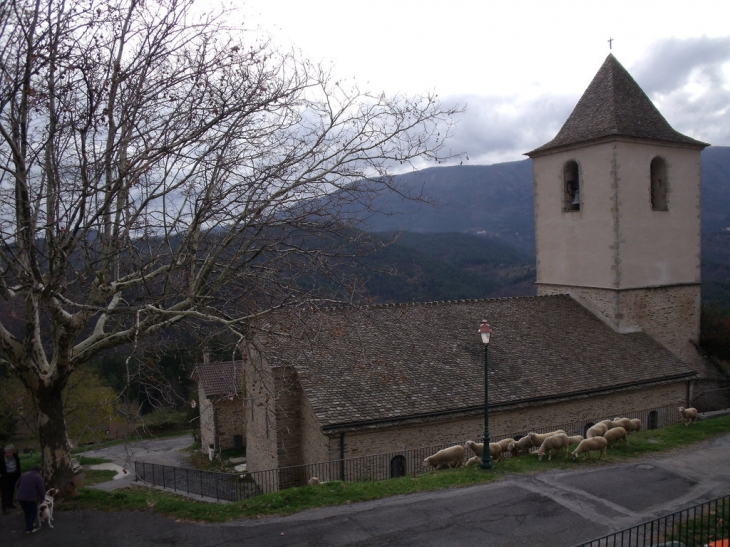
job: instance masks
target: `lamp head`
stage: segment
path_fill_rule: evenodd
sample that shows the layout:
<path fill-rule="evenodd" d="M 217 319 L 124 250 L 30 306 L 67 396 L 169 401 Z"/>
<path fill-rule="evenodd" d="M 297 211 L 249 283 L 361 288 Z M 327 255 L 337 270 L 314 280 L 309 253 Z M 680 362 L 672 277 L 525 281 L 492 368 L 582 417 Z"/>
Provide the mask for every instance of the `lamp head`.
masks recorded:
<path fill-rule="evenodd" d="M 482 341 L 484 345 L 488 345 L 490 341 L 491 328 L 486 320 L 482 320 L 481 324 L 478 331 L 481 336 Z"/>

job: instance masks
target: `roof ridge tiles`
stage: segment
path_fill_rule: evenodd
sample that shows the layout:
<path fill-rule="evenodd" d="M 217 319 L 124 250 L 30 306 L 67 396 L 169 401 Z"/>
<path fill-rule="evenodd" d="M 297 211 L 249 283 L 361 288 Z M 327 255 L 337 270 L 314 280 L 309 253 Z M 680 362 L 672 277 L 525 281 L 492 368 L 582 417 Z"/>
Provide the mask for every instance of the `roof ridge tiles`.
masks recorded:
<path fill-rule="evenodd" d="M 433 306 L 439 306 L 459 304 L 488 302 L 520 300 L 554 298 L 559 297 L 571 297 L 566 293 L 564 294 L 538 295 L 512 296 L 450 300 L 417 301 L 405 302 L 387 302 L 372 304 L 352 304 L 346 303 L 330 305 L 312 310 L 318 312 L 337 312 L 348 308 L 364 310 L 372 310 L 398 307 Z"/>

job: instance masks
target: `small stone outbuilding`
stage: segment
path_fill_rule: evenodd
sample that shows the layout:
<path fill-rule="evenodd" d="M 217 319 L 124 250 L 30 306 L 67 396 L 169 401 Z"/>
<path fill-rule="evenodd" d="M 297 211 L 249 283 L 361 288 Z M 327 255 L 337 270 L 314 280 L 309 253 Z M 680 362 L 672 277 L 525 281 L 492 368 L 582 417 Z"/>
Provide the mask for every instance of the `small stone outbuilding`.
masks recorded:
<path fill-rule="evenodd" d="M 198 364 L 195 368 L 192 377 L 198 384 L 200 418 L 201 448 L 206 451 L 212 447 L 216 454 L 222 450 L 236 448 L 242 449 L 245 445 L 246 427 L 244 405 L 242 397 L 243 389 L 244 367 L 241 361 L 222 362 Z"/>

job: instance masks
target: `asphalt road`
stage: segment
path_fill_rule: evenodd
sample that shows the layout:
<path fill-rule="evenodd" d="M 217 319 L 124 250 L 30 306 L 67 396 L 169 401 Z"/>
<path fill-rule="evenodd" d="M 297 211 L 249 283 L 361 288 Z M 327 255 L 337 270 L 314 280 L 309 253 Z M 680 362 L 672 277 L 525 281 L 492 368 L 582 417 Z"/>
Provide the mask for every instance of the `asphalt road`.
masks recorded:
<path fill-rule="evenodd" d="M 46 528 L 28 537 L 22 531 L 22 519 L 18 513 L 0 518 L 0 545 L 130 547 L 169 545 L 178 547 L 263 546 L 460 546 L 487 545 L 491 547 L 512 546 L 568 546 L 613 532 L 730 492 L 730 433 L 719 438 L 668 454 L 610 466 L 583 466 L 567 471 L 552 470 L 532 475 L 517 475 L 493 484 L 437 492 L 395 497 L 373 502 L 306 511 L 293 516 L 245 520 L 213 525 L 177 521 L 154 513 L 105 513 L 94 511 L 57 511 L 53 530 Z"/>

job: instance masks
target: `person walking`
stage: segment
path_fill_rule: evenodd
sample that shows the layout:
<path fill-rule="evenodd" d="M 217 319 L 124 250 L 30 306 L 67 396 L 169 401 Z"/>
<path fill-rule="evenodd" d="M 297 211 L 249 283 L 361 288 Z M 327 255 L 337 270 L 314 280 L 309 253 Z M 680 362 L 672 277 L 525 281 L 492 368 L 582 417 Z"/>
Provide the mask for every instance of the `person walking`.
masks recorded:
<path fill-rule="evenodd" d="M 2 514 L 5 515 L 9 513 L 9 509 L 17 507 L 13 503 L 14 490 L 16 482 L 21 475 L 21 469 L 20 460 L 14 445 L 8 444 L 4 449 L 4 453 L 2 458 L 0 458 L 0 498 L 2 510 Z"/>
<path fill-rule="evenodd" d="M 38 505 L 45 497 L 45 488 L 43 479 L 41 475 L 42 465 L 36 464 L 31 470 L 26 472 L 21 475 L 16 484 L 17 492 L 17 499 L 21 506 L 25 515 L 26 529 L 26 535 L 36 531 L 40 528 L 35 526 L 38 514 Z"/>

